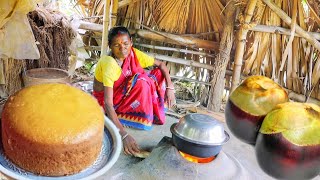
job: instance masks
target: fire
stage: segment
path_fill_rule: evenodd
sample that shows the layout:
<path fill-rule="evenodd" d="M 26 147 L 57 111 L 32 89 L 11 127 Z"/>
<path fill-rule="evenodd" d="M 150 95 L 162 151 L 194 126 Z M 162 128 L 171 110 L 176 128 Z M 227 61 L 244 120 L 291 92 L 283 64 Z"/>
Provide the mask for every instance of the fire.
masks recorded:
<path fill-rule="evenodd" d="M 206 158 L 202 158 L 194 156 L 184 153 L 180 151 L 179 152 L 183 158 L 191 162 L 196 163 L 208 163 L 214 160 L 215 158 L 215 156 L 210 157 Z"/>

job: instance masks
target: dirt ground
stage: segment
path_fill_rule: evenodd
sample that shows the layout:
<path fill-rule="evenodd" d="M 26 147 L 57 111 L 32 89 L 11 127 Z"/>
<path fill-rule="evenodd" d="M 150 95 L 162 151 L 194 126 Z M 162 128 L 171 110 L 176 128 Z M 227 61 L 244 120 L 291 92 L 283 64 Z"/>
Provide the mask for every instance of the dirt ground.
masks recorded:
<path fill-rule="evenodd" d="M 249 173 L 254 175 L 254 177 L 259 177 L 259 180 L 272 180 L 273 178 L 264 173 L 259 167 L 256 160 L 254 151 L 254 147 L 246 144 L 242 142 L 235 138 L 227 128 L 225 125 L 226 130 L 231 137 L 229 141 L 223 147 L 222 151 L 231 155 L 246 169 Z M 148 131 L 137 130 L 133 129 L 127 129 L 128 133 L 134 136 L 138 143 L 142 149 L 150 150 L 157 145 L 164 136 L 171 137 L 170 127 L 173 123 L 178 122 L 178 119 L 167 115 L 167 120 L 165 124 L 161 126 L 155 125 L 152 130 Z M 126 169 L 131 168 L 137 163 L 139 163 L 143 159 L 127 156 L 122 153 L 118 160 L 112 168 L 104 175 L 98 179 L 117 179 Z"/>

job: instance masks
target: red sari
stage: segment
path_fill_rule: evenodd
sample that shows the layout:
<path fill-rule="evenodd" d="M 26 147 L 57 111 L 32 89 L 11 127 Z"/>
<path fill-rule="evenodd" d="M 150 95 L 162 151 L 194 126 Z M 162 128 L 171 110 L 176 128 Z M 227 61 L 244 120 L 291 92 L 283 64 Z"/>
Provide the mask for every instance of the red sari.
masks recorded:
<path fill-rule="evenodd" d="M 164 83 L 164 77 L 161 72 L 159 68 L 157 68 L 149 72 L 145 72 L 145 71 L 140 65 L 136 55 L 132 49 L 130 54 L 124 61 L 122 65 L 122 72 L 118 80 L 114 82 L 113 91 L 113 98 L 114 108 L 121 123 L 131 127 L 140 129 L 149 130 L 152 128 L 152 124 L 164 124 L 165 120 L 164 101 L 165 88 Z M 104 106 L 104 97 L 103 92 L 94 92 L 93 94 L 98 100 L 100 105 Z"/>

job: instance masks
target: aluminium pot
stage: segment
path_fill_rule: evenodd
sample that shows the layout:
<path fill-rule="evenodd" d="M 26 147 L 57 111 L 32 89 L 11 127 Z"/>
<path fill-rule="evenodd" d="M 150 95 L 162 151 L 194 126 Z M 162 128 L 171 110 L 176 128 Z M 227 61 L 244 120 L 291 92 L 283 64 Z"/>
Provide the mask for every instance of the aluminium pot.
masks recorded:
<path fill-rule="evenodd" d="M 180 151 L 187 154 L 201 158 L 206 158 L 210 157 L 215 156 L 221 151 L 222 145 L 226 143 L 229 139 L 229 134 L 225 131 L 222 123 L 208 115 L 193 113 L 195 114 L 189 114 L 181 118 L 178 123 L 174 123 L 171 127 L 170 130 L 172 134 L 172 140 L 175 147 Z"/>

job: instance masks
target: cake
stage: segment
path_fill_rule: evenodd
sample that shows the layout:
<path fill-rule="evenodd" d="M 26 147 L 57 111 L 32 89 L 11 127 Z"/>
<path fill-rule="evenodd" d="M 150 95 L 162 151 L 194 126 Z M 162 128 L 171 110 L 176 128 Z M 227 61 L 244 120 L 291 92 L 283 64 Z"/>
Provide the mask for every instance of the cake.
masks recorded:
<path fill-rule="evenodd" d="M 104 124 L 104 115 L 102 109 L 93 97 L 77 88 L 63 84 L 42 84 L 24 88 L 8 98 L 3 110 L 1 123 L 2 127 L 2 140 L 4 153 L 8 159 L 18 166 L 33 173 L 46 176 L 58 176 L 74 174 L 92 165 L 97 158 L 101 150 L 103 138 Z"/>

